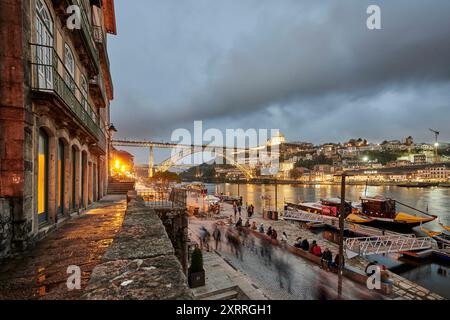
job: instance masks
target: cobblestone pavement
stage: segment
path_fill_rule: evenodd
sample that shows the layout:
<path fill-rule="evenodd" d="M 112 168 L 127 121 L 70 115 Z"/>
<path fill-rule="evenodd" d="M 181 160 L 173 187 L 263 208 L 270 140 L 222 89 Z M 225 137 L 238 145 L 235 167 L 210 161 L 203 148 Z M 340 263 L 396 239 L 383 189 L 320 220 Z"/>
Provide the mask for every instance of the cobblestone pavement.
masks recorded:
<path fill-rule="evenodd" d="M 99 263 L 103 255 L 112 242 L 115 235 L 122 223 L 126 206 L 125 196 L 107 196 L 100 201 L 96 203 L 84 213 L 71 219 L 52 232 L 29 251 L 20 256 L 7 260 L 0 265 L 0 299 L 78 299 L 86 286 L 93 268 Z M 68 275 L 66 268 L 71 265 L 76 265 L 80 267 L 82 272 L 81 290 L 68 291 L 66 284 Z"/>
<path fill-rule="evenodd" d="M 225 261 L 232 265 L 238 271 L 244 275 L 266 295 L 271 299 L 280 300 L 300 300 L 327 299 L 338 299 L 338 278 L 336 274 L 322 270 L 320 267 L 306 260 L 288 253 L 277 248 L 273 248 L 270 263 L 261 256 L 261 247 L 258 239 L 255 239 L 255 248 L 243 247 L 243 254 L 242 259 L 235 256 L 224 240 L 225 236 L 222 236 L 223 241 L 218 251 Z M 377 293 L 349 280 L 344 277 L 342 286 L 343 290 L 342 299 L 382 299 L 383 297 Z M 201 225 L 205 225 L 209 230 L 212 230 L 212 221 L 206 221 L 191 219 L 190 224 L 191 235 L 195 238 Z M 275 261 L 282 261 L 282 266 Z M 291 287 L 290 293 L 288 290 L 289 283 Z"/>
<path fill-rule="evenodd" d="M 330 232 L 326 235 L 330 237 L 329 241 L 322 236 L 316 234 L 310 230 L 303 227 L 299 224 L 286 221 L 281 219 L 277 221 L 267 220 L 263 219 L 260 213 L 255 213 L 251 220 L 256 222 L 259 228 L 260 223 L 263 223 L 266 229 L 270 226 L 276 229 L 280 238 L 283 231 L 288 235 L 288 243 L 292 245 L 298 237 L 306 238 L 310 242 L 315 239 L 323 250 L 328 247 L 333 254 L 333 258 L 338 253 L 339 249 L 338 245 L 330 240 L 334 235 Z M 419 285 L 408 280 L 390 271 L 391 278 L 394 281 L 393 292 L 396 296 L 395 299 L 410 300 L 443 300 L 444 298 Z M 365 257 L 357 257 L 346 261 L 346 264 L 363 271 L 369 262 Z M 222 203 L 220 216 L 223 218 L 234 216 L 232 206 L 226 203 Z M 246 212 L 244 208 L 242 216 L 244 223 L 246 220 Z"/>

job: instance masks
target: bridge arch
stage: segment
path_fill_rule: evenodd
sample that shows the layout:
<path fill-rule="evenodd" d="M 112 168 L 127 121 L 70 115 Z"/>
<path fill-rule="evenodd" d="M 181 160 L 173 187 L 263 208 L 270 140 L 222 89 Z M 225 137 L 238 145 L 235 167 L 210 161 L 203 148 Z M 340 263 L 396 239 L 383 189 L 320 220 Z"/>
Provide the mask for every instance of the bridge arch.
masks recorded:
<path fill-rule="evenodd" d="M 196 151 L 192 151 L 192 149 L 186 149 L 167 159 L 160 164 L 156 170 L 158 172 L 163 172 L 176 165 L 176 163 L 189 156 L 193 155 L 197 153 L 205 152 L 204 150 Z M 216 153 L 215 156 L 220 157 L 226 160 L 230 164 L 234 166 L 240 170 L 244 174 L 247 179 L 253 179 L 254 177 L 250 169 L 249 169 L 235 161 L 233 157 L 230 157 L 224 154 Z"/>

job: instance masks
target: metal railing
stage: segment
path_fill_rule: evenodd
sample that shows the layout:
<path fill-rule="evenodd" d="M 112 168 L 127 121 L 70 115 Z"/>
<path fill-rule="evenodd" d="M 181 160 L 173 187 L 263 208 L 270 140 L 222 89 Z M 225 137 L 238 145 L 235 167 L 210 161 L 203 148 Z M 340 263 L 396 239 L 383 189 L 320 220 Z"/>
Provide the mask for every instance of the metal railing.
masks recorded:
<path fill-rule="evenodd" d="M 404 251 L 412 251 L 432 248 L 432 239 L 427 237 L 421 238 L 402 236 L 383 236 L 379 237 L 350 238 L 345 240 L 345 245 L 346 249 L 360 255 L 382 254 L 391 253 L 396 253 Z"/>
<path fill-rule="evenodd" d="M 187 194 L 185 189 L 173 188 L 169 190 L 152 190 L 138 191 L 138 195 L 142 197 L 147 206 L 154 208 L 186 208 Z"/>
<path fill-rule="evenodd" d="M 53 47 L 44 45 L 35 44 L 31 44 L 31 69 L 32 89 L 41 92 L 48 92 L 56 94 L 76 117 L 97 139 L 100 148 L 106 151 L 106 137 L 101 127 L 101 123 L 99 118 L 87 100 L 87 90 L 80 90 L 73 77 Z"/>
<path fill-rule="evenodd" d="M 100 44 L 103 50 L 103 56 L 106 63 L 107 69 L 110 70 L 110 64 L 108 52 L 107 47 L 107 38 L 106 34 L 101 26 L 94 25 L 93 28 L 94 39 L 97 44 Z M 110 72 L 108 70 L 108 75 L 110 82 L 111 88 L 113 85 L 113 81 L 112 81 Z"/>
<path fill-rule="evenodd" d="M 87 16 L 86 9 L 82 3 L 78 0 L 69 0 L 71 5 L 76 5 L 80 8 L 81 16 L 81 32 L 84 38 L 84 42 L 87 48 L 89 55 L 93 61 L 95 66 L 97 70 L 100 70 L 100 62 L 98 52 L 95 47 L 94 39 L 92 29 L 93 31 L 92 25 L 89 20 Z"/>
<path fill-rule="evenodd" d="M 283 218 L 286 220 L 298 221 L 305 222 L 324 222 L 323 216 L 319 215 L 320 214 L 311 213 L 299 210 L 286 210 L 285 209 Z"/>

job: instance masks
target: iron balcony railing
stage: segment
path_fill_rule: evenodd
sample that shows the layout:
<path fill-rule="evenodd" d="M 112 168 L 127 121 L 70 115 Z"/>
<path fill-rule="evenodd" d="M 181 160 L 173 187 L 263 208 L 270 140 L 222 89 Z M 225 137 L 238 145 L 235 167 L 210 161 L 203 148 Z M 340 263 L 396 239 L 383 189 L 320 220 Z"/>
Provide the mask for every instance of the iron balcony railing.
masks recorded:
<path fill-rule="evenodd" d="M 110 64 L 109 57 L 107 49 L 107 38 L 105 33 L 102 27 L 94 24 L 93 29 L 94 39 L 97 44 L 101 45 L 103 52 L 104 59 L 108 70 L 108 74 L 110 81 L 111 87 L 112 85 L 112 81 L 110 73 Z"/>
<path fill-rule="evenodd" d="M 101 122 L 98 116 L 87 100 L 88 96 L 88 88 L 80 89 L 73 78 L 72 74 L 64 64 L 54 48 L 50 46 L 35 44 L 31 44 L 31 69 L 32 89 L 38 91 L 52 93 L 62 100 L 68 108 L 76 117 L 96 138 L 99 146 L 102 150 L 106 151 L 106 136 L 102 128 Z"/>
<path fill-rule="evenodd" d="M 186 208 L 186 202 L 187 196 L 186 189 L 173 188 L 169 190 L 146 190 L 138 191 L 138 195 L 142 197 L 148 207 L 157 208 Z"/>

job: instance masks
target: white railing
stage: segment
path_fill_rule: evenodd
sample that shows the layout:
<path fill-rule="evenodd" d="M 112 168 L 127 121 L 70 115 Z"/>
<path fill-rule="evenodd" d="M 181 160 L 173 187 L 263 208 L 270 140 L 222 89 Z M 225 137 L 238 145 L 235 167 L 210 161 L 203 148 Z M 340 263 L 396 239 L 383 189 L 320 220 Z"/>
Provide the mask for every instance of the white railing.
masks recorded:
<path fill-rule="evenodd" d="M 364 237 L 362 238 L 347 238 L 345 241 L 345 245 L 346 249 L 356 254 L 363 255 L 395 253 L 406 251 L 413 251 L 433 248 L 432 247 L 433 240 L 429 237 L 419 238 L 402 235 L 398 236 Z"/>
<path fill-rule="evenodd" d="M 297 210 L 285 210 L 283 218 L 286 220 L 300 221 L 305 222 L 324 222 L 324 220 L 322 216 L 318 214 L 310 213 L 305 211 Z"/>

